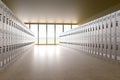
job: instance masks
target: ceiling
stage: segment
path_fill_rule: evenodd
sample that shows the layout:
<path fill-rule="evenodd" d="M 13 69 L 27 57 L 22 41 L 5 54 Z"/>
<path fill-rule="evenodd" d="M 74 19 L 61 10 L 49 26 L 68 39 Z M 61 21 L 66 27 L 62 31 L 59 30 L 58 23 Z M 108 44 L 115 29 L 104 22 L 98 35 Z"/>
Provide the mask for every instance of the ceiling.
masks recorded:
<path fill-rule="evenodd" d="M 2 0 L 16 15 L 17 16 L 24 22 L 27 23 L 77 23 L 81 21 L 85 20 L 90 17 L 99 13 L 102 11 L 103 11 L 120 3 L 120 0 Z"/>

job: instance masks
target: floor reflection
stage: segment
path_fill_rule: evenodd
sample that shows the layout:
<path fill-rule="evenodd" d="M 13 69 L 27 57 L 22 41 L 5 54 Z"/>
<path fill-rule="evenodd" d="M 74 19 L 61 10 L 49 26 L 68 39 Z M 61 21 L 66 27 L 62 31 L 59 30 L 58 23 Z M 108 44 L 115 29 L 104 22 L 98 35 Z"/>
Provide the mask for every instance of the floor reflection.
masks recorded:
<path fill-rule="evenodd" d="M 34 51 L 33 56 L 34 54 L 33 58 L 34 56 L 34 63 L 36 63 L 36 65 L 39 63 L 43 65 L 43 64 L 47 64 L 47 63 L 51 64 L 55 62 L 59 63 L 61 55 L 60 54 L 60 46 L 48 45 L 45 45 L 41 46 L 34 46 Z"/>

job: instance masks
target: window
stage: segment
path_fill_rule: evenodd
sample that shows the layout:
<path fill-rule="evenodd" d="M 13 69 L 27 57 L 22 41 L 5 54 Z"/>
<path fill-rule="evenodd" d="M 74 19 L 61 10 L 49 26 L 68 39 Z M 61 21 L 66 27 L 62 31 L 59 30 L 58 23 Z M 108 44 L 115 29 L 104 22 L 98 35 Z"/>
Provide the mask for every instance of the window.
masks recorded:
<path fill-rule="evenodd" d="M 54 29 L 54 25 L 52 24 L 48 24 L 47 27 L 47 44 L 54 44 L 55 41 L 53 40 L 55 39 L 54 32 L 55 34 Z"/>
<path fill-rule="evenodd" d="M 46 44 L 46 24 L 39 24 L 39 44 Z"/>
<path fill-rule="evenodd" d="M 71 30 L 71 25 L 64 25 L 64 32 Z"/>
<path fill-rule="evenodd" d="M 59 44 L 59 35 L 63 32 L 63 28 L 65 32 L 66 31 L 72 30 L 71 29 L 73 26 L 74 28 L 79 26 L 77 25 L 72 25 L 72 27 L 70 23 L 69 25 L 67 24 L 62 25 L 64 24 L 29 24 L 31 23 L 25 25 L 34 33 L 36 40 L 35 39 L 35 44 L 49 44 L 47 45 L 52 44 Z M 12 20 L 11 23 L 12 25 Z"/>
<path fill-rule="evenodd" d="M 26 24 L 26 27 L 29 28 L 29 24 Z"/>
<path fill-rule="evenodd" d="M 59 35 L 62 33 L 63 25 L 56 25 L 56 44 L 59 44 Z"/>
<path fill-rule="evenodd" d="M 34 33 L 35 37 L 36 41 L 35 39 L 35 44 L 38 44 L 38 25 L 36 24 L 31 24 L 31 31 Z"/>
<path fill-rule="evenodd" d="M 77 25 L 72 25 L 72 29 L 74 29 L 75 28 L 79 26 Z"/>

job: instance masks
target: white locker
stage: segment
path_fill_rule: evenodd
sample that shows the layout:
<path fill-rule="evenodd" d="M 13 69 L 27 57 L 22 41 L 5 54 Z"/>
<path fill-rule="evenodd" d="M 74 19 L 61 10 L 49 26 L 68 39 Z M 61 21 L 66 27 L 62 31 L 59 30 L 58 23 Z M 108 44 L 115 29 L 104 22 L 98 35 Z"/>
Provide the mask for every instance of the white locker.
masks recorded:
<path fill-rule="evenodd" d="M 6 8 L 6 14 L 7 12 L 6 17 L 6 51 L 7 63 L 10 61 L 9 56 L 9 52 L 10 54 L 9 49 L 9 23 L 8 25 L 9 21 L 9 12 Z"/>
<path fill-rule="evenodd" d="M 90 23 L 88 23 L 88 52 L 90 55 Z"/>
<path fill-rule="evenodd" d="M 106 44 L 107 42 L 106 47 L 107 52 L 105 53 L 107 53 L 107 57 L 110 58 L 111 58 L 111 40 L 110 42 L 111 38 L 110 40 L 111 33 L 110 35 L 111 23 L 110 25 L 111 21 L 111 15 L 109 15 L 111 14 L 107 15 L 106 26 L 106 36 L 107 40 Z"/>
<path fill-rule="evenodd" d="M 3 32 L 4 30 L 3 35 L 3 40 L 4 38 L 3 43 L 3 52 L 4 58 L 3 56 L 4 60 L 4 66 L 7 62 L 6 49 L 6 44 L 7 46 L 6 41 L 7 41 L 6 38 L 7 38 L 6 31 L 6 13 L 7 15 L 5 5 L 3 8 L 3 30 L 4 28 Z"/>
<path fill-rule="evenodd" d="M 99 55 L 99 27 L 98 22 L 99 20 L 97 18 L 96 23 L 96 54 Z"/>
<path fill-rule="evenodd" d="M 107 57 L 106 50 L 106 20 L 107 18 L 108 17 L 104 16 L 102 22 L 102 30 L 103 42 L 102 46 L 103 50 L 103 56 L 106 57 Z"/>
<path fill-rule="evenodd" d="M 111 51 L 112 59 L 116 59 L 116 57 L 117 57 L 115 52 L 116 48 L 115 41 L 115 34 L 116 22 L 116 13 L 112 13 L 111 16 L 111 26 L 110 30 L 111 34 Z"/>
<path fill-rule="evenodd" d="M 103 35 L 102 26 L 102 22 L 103 18 L 101 18 L 103 17 L 99 18 L 99 42 L 100 40 L 99 49 L 99 55 L 102 56 L 103 56 L 103 47 L 102 49 L 103 43 Z"/>
<path fill-rule="evenodd" d="M 91 29 L 91 52 L 92 50 L 91 54 L 94 54 L 94 22 L 92 20 Z"/>
<path fill-rule="evenodd" d="M 9 49 L 9 61 L 11 61 L 11 26 L 10 25 L 11 17 L 10 18 L 11 14 L 12 13 L 8 12 L 9 14 L 8 27 L 9 25 L 8 30 L 9 28 L 9 44 L 8 47 L 9 45 L 8 51 Z"/>
<path fill-rule="evenodd" d="M 95 26 L 96 28 L 95 23 L 95 19 L 93 22 L 93 53 L 95 56 L 96 52 L 96 46 L 95 48 L 96 44 L 96 36 L 95 38 L 96 35 Z"/>
<path fill-rule="evenodd" d="M 93 42 L 92 33 L 92 22 L 90 22 L 90 53 L 91 55 L 93 50 L 92 49 L 92 40 Z"/>
<path fill-rule="evenodd" d="M 3 9 L 2 11 L 3 6 L 1 4 L 1 0 L 0 3 L 0 67 L 4 66 L 3 65 L 3 50 L 2 52 L 3 46 L 3 23 L 2 19 L 3 15 Z"/>
<path fill-rule="evenodd" d="M 95 20 L 94 28 L 94 32 L 95 36 L 94 34 L 95 39 L 94 46 L 95 51 L 95 55 L 98 55 L 97 46 L 98 42 L 98 38 L 97 25 L 97 20 Z"/>
<path fill-rule="evenodd" d="M 116 12 L 116 50 L 117 60 L 119 60 L 120 62 L 120 10 Z"/>

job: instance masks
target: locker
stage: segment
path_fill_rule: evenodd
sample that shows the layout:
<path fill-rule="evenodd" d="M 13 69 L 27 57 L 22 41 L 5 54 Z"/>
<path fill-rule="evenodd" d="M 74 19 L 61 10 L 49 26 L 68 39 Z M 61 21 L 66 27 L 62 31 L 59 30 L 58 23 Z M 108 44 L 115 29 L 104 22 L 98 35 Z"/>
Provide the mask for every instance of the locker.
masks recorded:
<path fill-rule="evenodd" d="M 6 17 L 6 51 L 7 63 L 10 61 L 9 58 L 9 52 L 10 54 L 9 49 L 9 24 L 8 26 L 9 20 L 9 12 L 7 8 L 6 10 L 6 14 L 7 12 Z"/>
<path fill-rule="evenodd" d="M 120 62 L 120 11 L 117 11 L 116 14 L 116 30 L 115 28 L 116 32 L 115 30 L 116 34 L 116 45 L 115 43 L 116 47 L 116 52 L 117 60 L 119 60 Z"/>
<path fill-rule="evenodd" d="M 99 18 L 99 24 L 98 22 L 99 26 L 99 42 L 100 40 L 99 49 L 99 55 L 102 56 L 103 56 L 103 50 L 102 46 L 103 42 L 103 35 L 102 26 L 102 22 L 103 18 L 101 18 L 103 17 Z"/>
<path fill-rule="evenodd" d="M 3 40 L 2 38 L 3 34 L 2 28 L 3 30 L 2 18 L 3 14 L 1 2 L 0 3 L 0 67 L 4 66 L 3 65 L 3 51 L 2 53 L 3 45 L 3 41 L 2 43 Z"/>
<path fill-rule="evenodd" d="M 3 30 L 4 28 L 3 32 L 4 30 L 3 35 L 3 40 L 4 38 L 3 43 L 3 54 L 4 58 L 3 56 L 4 60 L 4 66 L 7 62 L 7 56 L 6 51 L 6 47 L 7 43 L 6 45 L 7 40 L 6 37 L 7 37 L 6 32 L 6 13 L 7 15 L 5 5 L 3 8 Z"/>
<path fill-rule="evenodd" d="M 110 28 L 111 26 L 110 30 L 111 34 L 111 51 L 112 59 L 116 59 L 117 55 L 116 57 L 116 51 L 115 53 L 116 48 L 115 41 L 115 34 L 116 22 L 116 13 L 115 12 L 111 14 L 111 21 L 110 26 L 111 24 Z"/>
<path fill-rule="evenodd" d="M 98 22 L 99 20 L 97 18 L 96 23 L 96 54 L 99 55 L 99 27 Z"/>
<path fill-rule="evenodd" d="M 90 35 L 90 54 L 92 54 L 92 45 L 91 47 L 92 41 L 92 36 L 91 38 L 92 28 L 91 30 L 92 25 L 90 21 L 89 25 Z"/>
<path fill-rule="evenodd" d="M 95 42 L 94 43 L 95 55 L 98 55 L 97 49 L 98 39 L 97 26 L 97 20 L 93 20 L 95 21 L 94 24 L 94 34 Z"/>
<path fill-rule="evenodd" d="M 94 54 L 94 22 L 92 20 L 91 27 L 91 54 Z"/>
<path fill-rule="evenodd" d="M 103 42 L 102 46 L 103 50 L 103 56 L 106 57 L 107 57 L 106 50 L 106 41 L 107 43 L 106 39 L 107 35 L 106 37 L 106 21 L 107 17 L 105 16 L 104 15 L 102 22 L 102 32 Z"/>
<path fill-rule="evenodd" d="M 107 37 L 106 36 L 107 40 L 106 44 L 107 42 L 106 47 L 107 51 L 106 54 L 107 52 L 107 57 L 110 58 L 111 58 L 111 47 L 110 43 L 111 45 L 110 37 L 111 33 L 110 35 L 110 27 L 111 29 L 110 25 L 111 19 L 111 15 L 109 15 L 111 14 L 107 15 L 107 19 L 106 22 L 107 20 L 106 25 L 106 35 Z"/>
<path fill-rule="evenodd" d="M 95 25 L 95 19 L 93 22 L 93 53 L 95 56 L 96 52 L 96 46 L 95 48 L 96 44 L 96 39 L 95 35 L 96 37 Z"/>
<path fill-rule="evenodd" d="M 90 45 L 89 47 L 90 41 L 90 35 L 89 26 L 89 22 L 87 25 L 87 41 L 88 53 L 90 53 Z"/>

